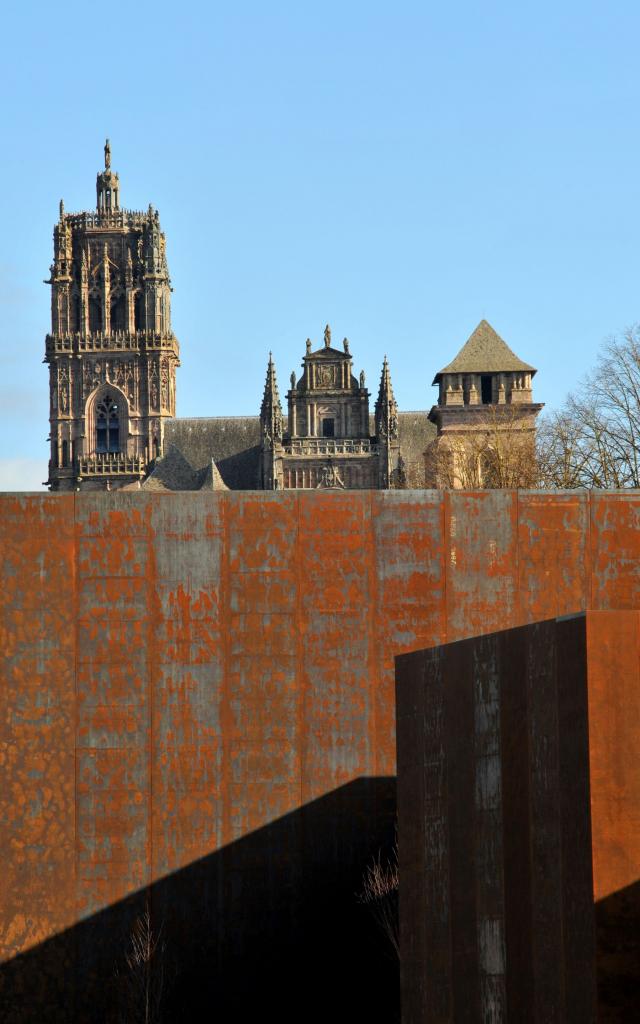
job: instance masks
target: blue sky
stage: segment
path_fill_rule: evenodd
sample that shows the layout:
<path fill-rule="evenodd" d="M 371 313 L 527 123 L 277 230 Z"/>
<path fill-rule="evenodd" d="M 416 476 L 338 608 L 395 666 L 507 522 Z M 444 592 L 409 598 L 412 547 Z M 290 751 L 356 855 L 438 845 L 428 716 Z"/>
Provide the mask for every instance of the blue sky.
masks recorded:
<path fill-rule="evenodd" d="M 433 374 L 454 355 L 480 319 L 487 318 L 517 353 L 537 367 L 536 398 L 556 407 L 594 361 L 603 339 L 640 320 L 638 112 L 640 108 L 639 5 L 631 3 L 359 3 L 143 3 L 125 5 L 23 3 L 6 10 L 0 49 L 0 81 L 4 97 L 1 133 L 0 238 L 0 488 L 35 487 L 46 477 L 48 410 L 47 370 L 41 363 L 49 317 L 49 289 L 42 283 L 51 260 L 51 234 L 61 196 L 68 211 L 92 208 L 105 135 L 110 137 L 124 206 L 143 210 L 151 201 L 160 211 L 174 288 L 172 324 L 183 348 L 177 393 L 180 416 L 253 413 L 259 409 L 269 349 L 273 350 L 283 393 L 292 369 L 299 366 L 308 334 L 319 343 L 327 320 L 336 340 L 348 335 L 357 372 L 363 367 L 374 395 L 386 351 L 399 404 L 403 409 L 428 409 L 434 400 Z"/>

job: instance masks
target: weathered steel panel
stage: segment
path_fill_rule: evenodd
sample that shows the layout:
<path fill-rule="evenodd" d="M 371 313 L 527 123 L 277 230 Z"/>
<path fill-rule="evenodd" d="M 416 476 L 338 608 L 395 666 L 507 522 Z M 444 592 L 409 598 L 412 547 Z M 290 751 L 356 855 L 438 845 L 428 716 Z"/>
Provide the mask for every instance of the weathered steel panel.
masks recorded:
<path fill-rule="evenodd" d="M 398 657 L 397 667 L 398 721 L 398 804 L 400 852 L 403 1019 L 407 1024 L 465 1020 L 553 1022 L 619 1021 L 635 1019 L 640 995 L 640 792 L 636 760 L 640 735 L 640 613 L 592 611 Z M 434 845 L 425 826 L 435 805 L 443 813 L 445 842 Z M 449 884 L 444 891 L 451 927 L 441 931 L 430 922 L 442 920 L 440 884 L 448 872 Z M 422 775 L 415 768 L 433 757 L 434 743 L 441 750 L 436 772 Z M 443 700 L 448 727 L 443 737 L 440 718 L 425 710 Z M 438 779 L 447 778 L 447 792 L 443 807 Z M 445 988 L 450 1004 L 441 992 L 434 1001 L 434 982 Z M 475 801 L 470 800 L 471 772 L 475 772 Z M 450 962 L 451 976 L 435 969 Z M 443 848 L 449 864 L 443 869 Z"/>
<path fill-rule="evenodd" d="M 388 491 L 372 493 L 372 519 L 375 571 L 372 581 L 371 613 L 375 616 L 375 627 L 371 630 L 376 664 L 377 683 L 373 696 L 375 703 L 375 750 L 376 772 L 384 774 L 395 771 L 395 727 L 394 658 L 396 654 L 444 641 L 446 630 L 444 544 L 444 497 L 442 492 L 418 492 Z"/>
<path fill-rule="evenodd" d="M 585 492 L 546 493 L 536 492 L 518 492 L 518 621 L 523 624 L 548 619 L 556 616 L 576 613 L 590 606 L 589 495 Z"/>
<path fill-rule="evenodd" d="M 332 493 L 317 494 L 302 493 L 299 497 L 300 630 L 302 639 L 302 677 L 303 697 L 302 802 L 314 798 L 374 768 L 375 705 L 374 700 L 376 678 L 370 615 L 373 565 L 372 550 L 370 496 L 367 492 L 351 493 Z"/>
<path fill-rule="evenodd" d="M 447 640 L 451 641 L 517 625 L 519 619 L 517 604 L 518 587 L 517 538 L 517 492 L 487 491 L 474 494 L 446 491 L 445 509 L 446 605 Z"/>
<path fill-rule="evenodd" d="M 640 492 L 622 493 L 591 492 L 591 561 L 592 565 L 591 596 L 588 607 L 594 609 L 631 610 L 640 608 L 640 566 L 639 549 L 640 527 Z"/>
<path fill-rule="evenodd" d="M 0 677 L 0 858 L 2 865 L 2 911 L 0 915 L 0 959 L 11 957 L 75 921 L 75 748 L 74 743 L 76 631 L 75 618 L 74 504 L 72 496 L 43 501 L 41 497 L 5 496 L 0 513 L 0 548 L 2 560 L 2 586 L 0 590 L 0 639 L 2 650 Z M 62 966 L 55 959 L 48 966 L 54 972 Z"/>
<path fill-rule="evenodd" d="M 299 539 L 297 507 L 294 495 L 230 494 L 227 499 L 228 591 L 226 599 L 230 625 L 226 664 L 225 705 L 221 734 L 224 753 L 224 778 L 229 809 L 222 841 L 237 839 L 300 805 L 301 775 L 300 711 L 301 697 L 297 684 L 296 618 L 299 604 L 297 560 Z"/>
<path fill-rule="evenodd" d="M 222 610 L 224 584 L 223 559 L 225 521 L 224 506 L 211 500 L 210 494 L 196 494 L 188 502 L 152 501 L 150 513 L 150 551 L 152 566 L 149 597 L 153 610 L 149 673 L 152 726 L 151 795 L 152 871 L 154 879 L 180 868 L 218 847 L 222 840 L 223 749 L 222 730 L 224 691 L 224 636 Z"/>
<path fill-rule="evenodd" d="M 4 653 L 0 747 L 4 777 L 0 824 L 4 878 L 0 927 L 5 959 L 152 883 L 159 920 L 170 903 L 192 916 L 200 908 L 158 881 L 195 870 L 203 909 L 222 950 L 264 930 L 274 906 L 294 931 L 302 927 L 308 863 L 329 865 L 344 885 L 346 848 L 377 848 L 392 811 L 392 798 L 384 787 L 350 789 L 362 777 L 392 774 L 395 766 L 393 655 L 587 606 L 592 588 L 596 607 L 640 608 L 638 495 L 393 492 L 87 494 L 0 498 L 0 540 L 3 562 L 0 627 Z M 494 701 L 478 697 L 472 788 L 478 849 L 491 859 L 493 771 Z M 442 818 L 443 759 L 435 748 L 420 769 L 421 786 L 432 786 L 434 804 L 421 826 L 445 860 L 431 899 L 442 901 L 450 858 Z M 477 891 L 483 921 L 474 932 L 485 950 L 484 1003 L 499 999 L 492 890 Z M 534 850 L 533 879 L 537 913 L 553 928 L 558 877 Z M 554 782 L 543 763 L 542 740 L 531 734 L 541 780 L 531 786 L 532 814 L 547 820 Z M 40 955 L 50 966 L 70 960 L 73 945 L 48 946 Z M 247 903 L 249 879 L 256 877 L 264 911 Z M 549 965 L 551 951 L 534 946 L 534 958 Z M 425 712 L 435 720 L 443 713 L 436 698 Z M 603 858 L 613 862 L 614 843 L 603 840 Z M 450 963 L 434 965 L 435 976 L 446 978 Z M 444 928 L 444 905 L 432 928 Z"/>
<path fill-rule="evenodd" d="M 83 918 L 151 882 L 150 777 L 152 735 L 149 687 L 150 632 L 154 623 L 149 602 L 152 567 L 149 540 L 149 502 L 134 501 L 135 495 L 94 495 L 76 503 L 75 521 L 78 571 L 77 596 L 76 751 L 79 769 L 76 805 L 77 886 L 76 893 L 77 914 Z M 125 771 L 113 770 L 119 759 L 127 766 Z"/>
<path fill-rule="evenodd" d="M 602 612 L 588 617 L 588 663 L 589 695 L 592 831 L 595 899 L 601 899 L 640 880 L 640 772 L 638 762 L 640 747 L 640 615 L 636 612 Z"/>

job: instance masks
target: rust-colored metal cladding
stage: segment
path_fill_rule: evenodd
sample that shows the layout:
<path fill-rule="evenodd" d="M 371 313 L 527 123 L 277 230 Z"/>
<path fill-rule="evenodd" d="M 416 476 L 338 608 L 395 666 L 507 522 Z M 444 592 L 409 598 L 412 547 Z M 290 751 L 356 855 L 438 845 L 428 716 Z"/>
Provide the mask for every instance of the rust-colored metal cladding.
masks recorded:
<path fill-rule="evenodd" d="M 638 595 L 640 590 L 640 560 L 638 556 L 640 521 L 640 492 L 611 494 L 604 492 L 592 492 L 591 497 L 591 517 L 592 585 L 590 607 L 597 609 L 633 610 L 640 606 Z"/>
<path fill-rule="evenodd" d="M 0 828 L 2 832 L 2 914 L 0 918 L 0 949 L 3 960 L 70 925 L 76 920 L 75 897 L 75 671 L 76 653 L 74 519 L 73 496 L 43 501 L 41 497 L 5 497 L 1 501 L 0 542 L 2 553 L 2 587 L 0 591 L 0 631 L 2 650 L 0 737 Z"/>
<path fill-rule="evenodd" d="M 400 656 L 397 661 L 398 794 L 403 1022 L 410 1024 L 451 1021 L 511 1020 L 537 1022 L 627 1021 L 635 1018 L 640 999 L 640 793 L 636 767 L 640 730 L 640 613 L 590 611 Z"/>
<path fill-rule="evenodd" d="M 518 618 L 517 589 L 517 493 L 501 491 L 486 491 L 474 494 L 452 490 L 446 494 L 445 518 L 446 528 L 445 550 L 447 562 L 446 597 L 447 637 L 449 641 L 517 624 Z"/>
<path fill-rule="evenodd" d="M 518 585 L 517 590 L 519 605 L 518 624 L 542 620 L 559 615 L 571 614 L 590 607 L 590 570 L 589 523 L 590 497 L 586 491 L 557 493 L 529 492 L 518 492 Z"/>
<path fill-rule="evenodd" d="M 394 654 L 584 608 L 592 591 L 598 608 L 640 607 L 634 519 L 638 496 L 496 492 L 447 494 L 433 491 L 324 491 L 295 492 L 99 493 L 0 497 L 0 536 L 4 583 L 0 603 L 3 655 L 0 738 L 3 779 L 0 836 L 4 881 L 0 898 L 0 1004 L 7 1020 L 87 1020 L 87 1005 L 104 1020 L 111 975 L 142 897 L 150 899 L 153 920 L 180 955 L 181 982 L 174 979 L 172 1000 L 202 984 L 195 965 L 207 961 L 202 999 L 230 1000 L 230 1012 L 248 1013 L 261 987 L 236 984 L 243 971 L 267 972 L 290 956 L 300 977 L 314 960 L 336 986 L 324 986 L 318 1014 L 346 983 L 360 1016 L 393 1003 L 393 977 L 354 897 L 366 859 L 393 837 L 395 751 Z M 375 978 L 363 996 L 361 977 Z"/>
<path fill-rule="evenodd" d="M 588 658 L 592 826 L 595 899 L 599 900 L 640 881 L 640 773 L 638 766 L 640 747 L 640 615 L 636 612 L 601 612 L 588 615 Z"/>

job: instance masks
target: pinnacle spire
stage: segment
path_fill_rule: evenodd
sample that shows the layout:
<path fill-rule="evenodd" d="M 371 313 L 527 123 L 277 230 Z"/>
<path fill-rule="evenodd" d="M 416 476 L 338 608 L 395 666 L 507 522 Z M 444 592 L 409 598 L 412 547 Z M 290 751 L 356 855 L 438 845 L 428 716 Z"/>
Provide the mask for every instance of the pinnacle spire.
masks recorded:
<path fill-rule="evenodd" d="M 269 357 L 264 392 L 260 414 L 263 436 L 267 439 L 280 438 L 282 434 L 282 412 L 277 381 L 276 370 L 271 351 Z"/>
<path fill-rule="evenodd" d="M 383 361 L 379 390 L 375 408 L 376 433 L 383 437 L 397 437 L 398 423 L 398 410 L 393 391 L 389 366 L 386 354 Z"/>

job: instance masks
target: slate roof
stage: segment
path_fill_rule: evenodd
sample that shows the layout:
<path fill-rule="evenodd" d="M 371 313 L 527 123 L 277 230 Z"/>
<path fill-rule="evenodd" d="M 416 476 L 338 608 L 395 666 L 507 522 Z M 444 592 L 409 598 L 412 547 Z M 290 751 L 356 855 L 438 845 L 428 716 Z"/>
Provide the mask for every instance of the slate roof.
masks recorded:
<path fill-rule="evenodd" d="M 211 461 L 214 461 L 224 484 L 231 490 L 250 490 L 260 488 L 260 466 L 261 444 L 260 422 L 258 416 L 238 416 L 233 417 L 181 418 L 167 421 L 165 425 L 165 441 L 167 445 L 174 444 L 195 471 L 209 470 Z"/>
<path fill-rule="evenodd" d="M 151 490 L 191 490 L 228 488 L 232 490 L 251 490 L 260 488 L 260 464 L 261 442 L 259 416 L 240 417 L 180 418 L 166 421 L 165 432 L 166 454 L 158 463 L 142 487 Z M 428 420 L 426 411 L 398 413 L 400 449 L 404 462 L 408 488 L 424 488 L 424 467 L 423 452 L 436 435 L 436 427 Z M 373 437 L 374 428 L 374 416 L 370 416 L 370 431 Z"/>
<path fill-rule="evenodd" d="M 535 375 L 536 369 L 516 356 L 506 343 L 486 320 L 482 320 L 462 348 L 451 362 L 436 374 L 432 384 L 437 384 L 444 373 L 480 373 L 525 371 Z"/>
<path fill-rule="evenodd" d="M 429 421 L 426 411 L 399 411 L 398 420 L 400 451 L 404 464 L 407 487 L 411 489 L 421 489 L 425 487 L 425 466 L 423 454 L 428 445 L 435 440 L 437 433 L 435 425 Z"/>

